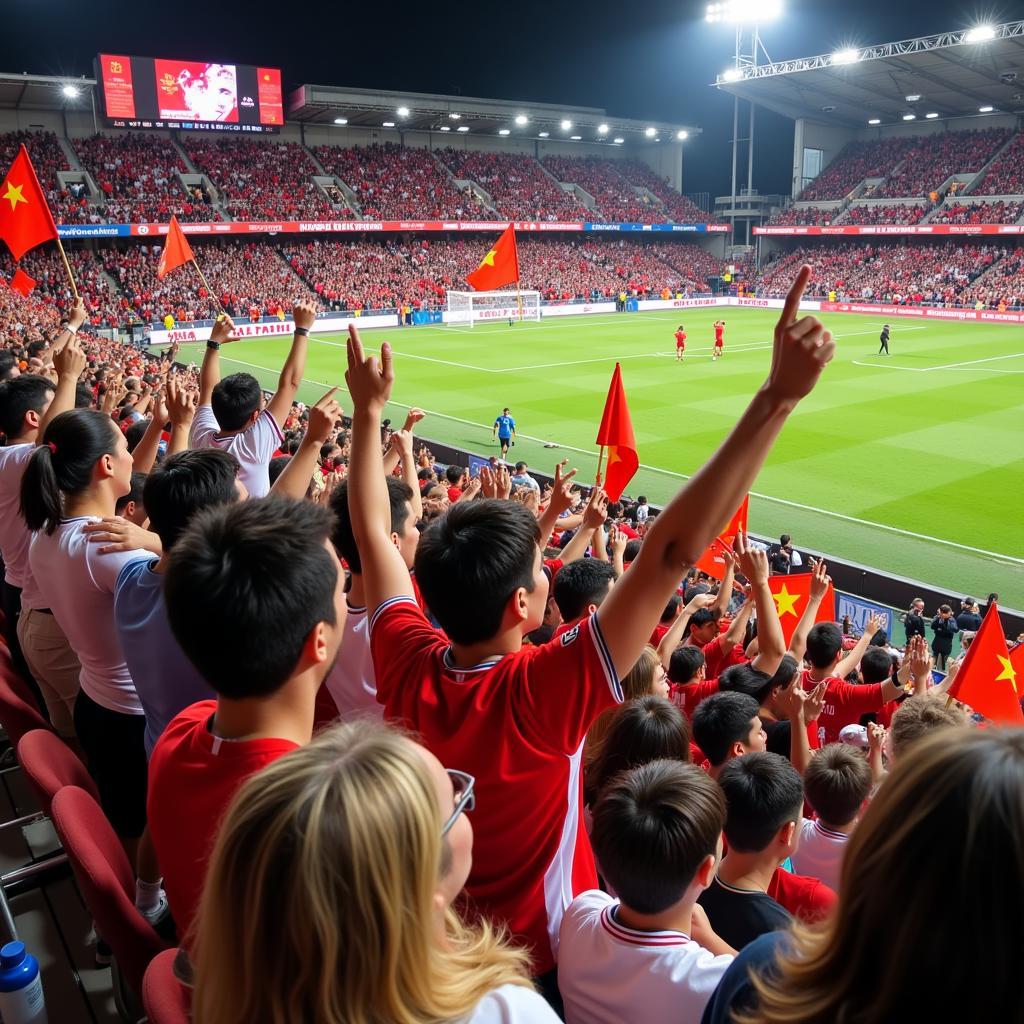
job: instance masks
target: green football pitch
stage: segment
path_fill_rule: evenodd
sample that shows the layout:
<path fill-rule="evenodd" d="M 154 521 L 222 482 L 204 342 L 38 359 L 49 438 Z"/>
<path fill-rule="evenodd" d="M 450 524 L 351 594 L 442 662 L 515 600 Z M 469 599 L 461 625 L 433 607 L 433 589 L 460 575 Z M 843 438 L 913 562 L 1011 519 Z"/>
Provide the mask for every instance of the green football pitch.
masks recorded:
<path fill-rule="evenodd" d="M 1020 326 L 894 321 L 889 357 L 877 356 L 880 321 L 856 315 L 824 317 L 838 340 L 838 352 L 812 396 L 803 402 L 787 424 L 751 494 L 750 530 L 763 536 L 791 533 L 796 544 L 979 598 L 997 590 L 1006 606 L 1024 609 L 1024 330 Z M 621 361 L 642 467 L 628 491 L 661 503 L 708 457 L 735 421 L 769 367 L 774 311 L 712 308 L 550 319 L 537 323 L 486 323 L 470 329 L 435 326 L 365 331 L 368 349 L 387 337 L 397 354 L 392 420 L 399 425 L 409 404 L 427 409 L 421 435 L 486 456 L 498 452 L 490 428 L 503 406 L 510 406 L 520 435 L 511 456 L 549 473 L 556 460 L 568 457 L 584 483 L 593 480 L 597 459 L 594 441 L 614 363 Z M 345 335 L 314 335 L 300 398 L 313 401 L 330 385 L 344 385 Z M 225 371 L 248 369 L 272 389 L 291 339 L 240 341 L 224 351 Z M 721 314 L 727 321 L 724 359 L 711 361 L 712 322 Z M 673 332 L 681 321 L 689 334 L 684 364 L 675 361 Z"/>

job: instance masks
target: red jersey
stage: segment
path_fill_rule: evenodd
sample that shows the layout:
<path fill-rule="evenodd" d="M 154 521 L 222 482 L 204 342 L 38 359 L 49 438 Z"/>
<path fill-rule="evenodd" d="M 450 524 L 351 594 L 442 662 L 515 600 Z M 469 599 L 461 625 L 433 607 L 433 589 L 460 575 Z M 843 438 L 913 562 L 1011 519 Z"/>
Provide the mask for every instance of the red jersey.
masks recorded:
<path fill-rule="evenodd" d="M 677 348 L 685 349 L 686 333 L 682 331 L 677 331 L 674 335 L 676 342 Z"/>
<path fill-rule="evenodd" d="M 714 329 L 715 333 L 715 342 L 716 346 L 721 346 L 724 338 L 724 325 L 716 325 Z"/>
<path fill-rule="evenodd" d="M 836 677 L 828 677 L 825 701 L 821 714 L 817 720 L 819 745 L 823 747 L 829 743 L 838 742 L 841 729 L 850 724 L 857 724 L 862 715 L 878 711 L 883 707 L 882 684 L 861 685 L 848 683 Z M 805 690 L 813 690 L 818 683 L 810 676 L 810 670 L 804 669 L 801 680 Z"/>
<path fill-rule="evenodd" d="M 733 665 L 742 664 L 747 661 L 742 645 L 736 644 L 731 646 L 722 644 L 721 635 L 701 648 L 705 658 L 705 675 L 709 678 L 716 678 L 727 668 Z"/>
<path fill-rule="evenodd" d="M 701 702 L 719 691 L 719 680 L 715 678 L 694 683 L 678 684 L 673 684 L 670 693 L 670 699 L 683 710 L 687 717 L 691 719 L 695 709 Z"/>
<path fill-rule="evenodd" d="M 657 649 L 665 635 L 670 629 L 673 623 L 659 623 L 654 629 L 649 640 L 650 645 Z"/>
<path fill-rule="evenodd" d="M 199 906 L 207 865 L 223 816 L 239 788 L 253 774 L 298 746 L 285 739 L 223 740 L 211 733 L 210 722 L 217 708 L 216 700 L 196 702 L 176 716 L 167 726 L 154 748 L 149 762 L 147 808 L 148 826 L 164 879 L 164 887 L 180 936 L 187 936 Z"/>
<path fill-rule="evenodd" d="M 817 878 L 795 874 L 780 867 L 776 869 L 768 889 L 767 894 L 803 923 L 812 923 L 821 920 L 829 914 L 837 901 L 837 895 L 831 888 Z"/>
<path fill-rule="evenodd" d="M 600 629 L 599 612 L 545 645 L 491 659 L 470 668 L 456 668 L 444 636 L 431 627 L 410 597 L 400 596 L 385 601 L 372 615 L 369 626 L 378 699 L 384 706 L 386 719 L 411 727 L 445 766 L 474 774 L 478 801 L 472 815 L 475 839 L 474 863 L 466 887 L 473 906 L 500 923 L 507 923 L 517 942 L 531 951 L 535 976 L 554 967 L 559 927 L 564 910 L 575 896 L 598 885 L 594 860 L 582 821 L 582 748 L 588 730 L 601 711 L 622 702 L 622 690 Z"/>

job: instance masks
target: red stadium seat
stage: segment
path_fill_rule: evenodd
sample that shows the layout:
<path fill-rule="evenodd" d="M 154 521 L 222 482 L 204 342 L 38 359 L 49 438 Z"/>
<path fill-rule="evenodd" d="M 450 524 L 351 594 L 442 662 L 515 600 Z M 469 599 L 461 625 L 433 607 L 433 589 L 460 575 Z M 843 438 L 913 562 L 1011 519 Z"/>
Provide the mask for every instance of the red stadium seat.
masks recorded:
<path fill-rule="evenodd" d="M 26 684 L 15 671 L 6 647 L 1 647 L 0 652 L 0 721 L 12 744 L 16 747 L 24 735 L 34 730 L 52 731 L 51 725 L 42 714 Z"/>
<path fill-rule="evenodd" d="M 50 816 L 52 802 L 58 791 L 65 786 L 75 786 L 84 790 L 98 802 L 99 798 L 95 785 L 84 764 L 65 742 L 49 729 L 34 729 L 23 736 L 17 746 L 18 759 L 45 813 Z"/>
<path fill-rule="evenodd" d="M 145 973 L 142 991 L 143 1004 L 150 1024 L 187 1024 L 190 1019 L 190 990 L 178 980 L 173 970 L 177 950 L 169 949 L 158 954 L 151 962 Z"/>

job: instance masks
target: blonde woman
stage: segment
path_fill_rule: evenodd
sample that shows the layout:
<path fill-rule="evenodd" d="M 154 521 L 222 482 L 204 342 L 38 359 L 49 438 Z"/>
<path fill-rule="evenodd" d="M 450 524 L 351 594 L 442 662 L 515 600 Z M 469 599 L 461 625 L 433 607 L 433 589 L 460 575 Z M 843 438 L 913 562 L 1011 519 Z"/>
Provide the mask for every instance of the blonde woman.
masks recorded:
<path fill-rule="evenodd" d="M 835 915 L 821 926 L 762 936 L 743 951 L 725 975 L 702 1020 L 707 1024 L 830 1024 L 837 1021 L 878 1024 L 896 1021 L 1024 1021 L 1024 988 L 1020 983 L 1020 959 L 1024 938 L 1024 729 L 991 728 L 983 731 L 941 726 L 898 761 L 848 843 L 841 875 L 842 899 Z"/>
<path fill-rule="evenodd" d="M 361 721 L 335 727 L 269 766 L 241 789 L 222 827 L 206 883 L 198 924 L 193 1019 L 196 1024 L 432 1024 L 445 1021 L 472 1024 L 553 1024 L 559 1019 L 529 984 L 526 955 L 510 947 L 488 924 L 466 926 L 451 907 L 470 873 L 473 831 L 465 812 L 472 809 L 474 779 L 456 771 L 446 771 L 429 751 L 383 724 Z"/>

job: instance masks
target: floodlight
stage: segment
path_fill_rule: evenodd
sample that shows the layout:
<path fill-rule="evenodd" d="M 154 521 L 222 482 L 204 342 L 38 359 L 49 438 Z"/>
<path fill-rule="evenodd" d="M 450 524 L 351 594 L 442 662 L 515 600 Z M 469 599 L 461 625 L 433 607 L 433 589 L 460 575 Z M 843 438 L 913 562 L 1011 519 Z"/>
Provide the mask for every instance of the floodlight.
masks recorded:
<path fill-rule="evenodd" d="M 395 127 L 395 122 L 391 121 L 383 121 L 382 126 L 386 128 L 391 128 Z"/>
<path fill-rule="evenodd" d="M 656 129 L 653 127 L 647 127 L 645 130 L 645 135 L 649 138 L 653 138 L 656 134 Z"/>
<path fill-rule="evenodd" d="M 582 137 L 578 135 L 574 135 L 570 137 L 572 141 L 581 141 Z"/>
<path fill-rule="evenodd" d="M 743 73 L 741 69 L 737 67 L 727 68 L 722 74 L 721 77 L 725 82 L 735 82 L 739 80 L 743 77 Z"/>
<path fill-rule="evenodd" d="M 608 133 L 610 127 L 606 124 L 602 123 L 597 128 L 598 133 L 603 135 Z"/>
<path fill-rule="evenodd" d="M 684 130 L 678 131 L 676 136 L 679 141 L 687 140 L 688 136 L 688 132 Z"/>
<path fill-rule="evenodd" d="M 526 115 L 520 114 L 515 117 L 515 124 L 521 126 L 528 124 L 528 119 Z"/>
<path fill-rule="evenodd" d="M 935 119 L 939 117 L 939 113 L 935 112 L 929 112 L 925 115 L 927 119 Z"/>
<path fill-rule="evenodd" d="M 404 106 L 398 107 L 396 112 L 398 116 L 403 117 L 408 117 L 410 113 L 409 107 Z"/>
<path fill-rule="evenodd" d="M 860 57 L 860 51 L 855 48 L 845 48 L 832 52 L 832 61 L 833 65 L 843 65 L 853 63 L 859 61 Z"/>
<path fill-rule="evenodd" d="M 63 86 L 62 91 L 63 96 L 70 99 L 73 98 L 77 98 L 79 94 L 79 89 L 74 85 L 68 84 Z"/>
<path fill-rule="evenodd" d="M 905 121 L 912 121 L 916 119 L 916 115 L 911 113 L 912 114 L 907 114 L 903 115 L 902 120 Z"/>
<path fill-rule="evenodd" d="M 964 41 L 968 43 L 976 43 L 988 41 L 994 38 L 996 33 L 994 27 L 990 25 L 979 25 L 969 30 L 964 37 Z"/>
<path fill-rule="evenodd" d="M 706 10 L 705 20 L 710 23 L 751 24 L 762 24 L 777 18 L 782 14 L 782 0 L 723 0 L 723 2 L 709 4 Z"/>
<path fill-rule="evenodd" d="M 625 139 L 621 137 L 617 137 L 612 140 L 616 144 L 623 144 Z"/>
<path fill-rule="evenodd" d="M 567 131 L 571 129 L 573 125 L 571 121 L 567 119 L 562 119 L 560 126 L 563 131 Z"/>
<path fill-rule="evenodd" d="M 546 131 L 543 131 L 539 133 L 539 137 L 542 138 L 548 138 L 550 134 L 550 133 Z"/>
<path fill-rule="evenodd" d="M 451 129 L 450 126 L 441 126 L 440 129 L 441 132 L 450 132 Z"/>
<path fill-rule="evenodd" d="M 910 94 L 905 97 L 907 102 L 918 102 L 921 98 L 921 94 Z"/>
<path fill-rule="evenodd" d="M 986 105 L 979 108 L 979 113 L 988 113 L 993 112 L 994 107 L 990 105 Z"/>
<path fill-rule="evenodd" d="M 501 136 L 508 136 L 510 133 L 510 129 L 504 128 L 499 130 L 498 134 Z"/>
<path fill-rule="evenodd" d="M 469 126 L 463 125 L 458 127 L 457 131 L 461 133 L 469 132 L 470 130 Z"/>
<path fill-rule="evenodd" d="M 881 123 L 879 118 L 873 118 L 868 121 L 868 125 L 878 125 Z"/>
<path fill-rule="evenodd" d="M 345 125 L 348 123 L 348 119 L 343 117 L 339 117 L 334 119 L 334 125 Z"/>
<path fill-rule="evenodd" d="M 449 112 L 449 118 L 453 120 L 458 120 L 461 118 L 461 114 L 454 112 Z"/>

